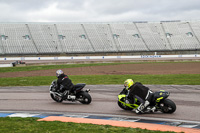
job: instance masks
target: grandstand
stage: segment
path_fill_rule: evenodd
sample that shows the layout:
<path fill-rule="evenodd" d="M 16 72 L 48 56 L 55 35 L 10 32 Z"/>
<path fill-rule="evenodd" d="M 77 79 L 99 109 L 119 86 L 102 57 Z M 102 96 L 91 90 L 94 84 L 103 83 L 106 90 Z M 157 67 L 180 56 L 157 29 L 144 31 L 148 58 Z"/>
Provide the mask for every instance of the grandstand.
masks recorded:
<path fill-rule="evenodd" d="M 195 53 L 199 53 L 200 49 L 200 21 L 172 21 L 150 22 L 139 22 L 103 23 L 0 23 L 0 56 L 9 55 L 49 55 L 56 54 L 60 55 L 75 54 L 84 54 L 113 53 L 117 54 L 119 53 L 128 54 L 155 52 L 164 52 L 189 51 Z"/>

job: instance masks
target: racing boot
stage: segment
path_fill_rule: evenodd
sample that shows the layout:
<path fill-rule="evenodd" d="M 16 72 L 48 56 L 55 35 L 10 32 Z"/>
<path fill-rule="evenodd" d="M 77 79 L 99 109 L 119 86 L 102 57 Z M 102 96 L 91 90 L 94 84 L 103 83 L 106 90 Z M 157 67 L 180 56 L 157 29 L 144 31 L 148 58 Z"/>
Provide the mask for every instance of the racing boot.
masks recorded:
<path fill-rule="evenodd" d="M 150 112 L 155 112 L 156 111 L 156 107 L 155 106 L 150 109 L 152 111 Z"/>
<path fill-rule="evenodd" d="M 142 104 L 144 103 L 140 104 L 140 106 L 135 110 L 136 114 L 141 114 L 145 112 L 143 112 L 144 106 L 144 104 Z"/>
<path fill-rule="evenodd" d="M 152 113 L 156 111 L 156 107 L 151 107 L 149 106 L 147 107 L 145 112 L 152 112 Z"/>
<path fill-rule="evenodd" d="M 145 103 L 141 103 L 140 106 L 134 111 L 138 114 L 141 113 L 145 113 L 144 112 L 143 110 L 150 104 L 149 101 L 146 100 Z"/>
<path fill-rule="evenodd" d="M 76 98 L 76 96 L 74 95 L 68 95 L 68 98 L 66 99 L 71 99 L 73 102 Z"/>

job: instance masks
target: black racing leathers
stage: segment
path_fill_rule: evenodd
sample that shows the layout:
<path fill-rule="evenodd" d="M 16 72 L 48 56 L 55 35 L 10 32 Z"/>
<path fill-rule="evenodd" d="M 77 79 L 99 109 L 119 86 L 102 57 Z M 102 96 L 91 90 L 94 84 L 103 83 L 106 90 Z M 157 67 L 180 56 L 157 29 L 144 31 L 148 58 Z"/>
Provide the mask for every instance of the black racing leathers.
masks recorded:
<path fill-rule="evenodd" d="M 141 103 L 145 103 L 144 102 L 146 99 L 148 93 L 150 89 L 147 87 L 143 85 L 139 82 L 137 82 L 128 89 L 130 90 L 129 93 L 128 97 L 130 101 L 130 103 L 134 104 L 132 103 L 135 103 L 135 98 L 137 98 Z"/>
<path fill-rule="evenodd" d="M 74 87 L 73 83 L 72 82 L 68 77 L 69 76 L 63 74 L 59 76 L 57 81 L 57 85 L 56 89 L 61 91 L 62 92 L 66 90 L 69 90 L 69 92 L 72 92 Z"/>

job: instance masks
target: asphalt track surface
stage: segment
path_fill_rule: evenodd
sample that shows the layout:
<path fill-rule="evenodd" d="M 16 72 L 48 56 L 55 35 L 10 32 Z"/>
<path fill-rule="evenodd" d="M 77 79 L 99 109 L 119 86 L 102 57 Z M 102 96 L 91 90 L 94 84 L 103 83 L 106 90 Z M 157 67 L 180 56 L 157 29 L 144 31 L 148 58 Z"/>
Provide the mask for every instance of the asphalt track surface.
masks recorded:
<path fill-rule="evenodd" d="M 117 96 L 122 89 L 124 85 L 86 85 L 85 89 L 89 89 L 91 90 L 90 94 L 92 98 L 91 104 L 87 105 L 82 104 L 78 102 L 74 102 L 64 101 L 61 103 L 54 102 L 51 98 L 49 94 L 49 86 L 36 86 L 14 87 L 0 87 L 0 111 L 9 111 L 42 112 L 53 112 L 72 113 L 70 114 L 77 113 L 98 114 L 107 116 L 112 115 L 118 115 L 128 117 L 150 118 L 154 119 L 157 118 L 162 120 L 167 119 L 175 120 L 188 121 L 200 123 L 200 98 L 199 100 L 200 92 L 200 85 L 191 85 L 193 86 L 187 85 L 146 85 L 154 91 L 163 90 L 169 91 L 171 93 L 169 99 L 173 100 L 176 104 L 177 108 L 176 112 L 172 114 L 165 114 L 157 112 L 152 114 L 144 114 L 140 115 L 136 114 L 132 111 L 126 111 L 121 109 L 117 104 Z"/>

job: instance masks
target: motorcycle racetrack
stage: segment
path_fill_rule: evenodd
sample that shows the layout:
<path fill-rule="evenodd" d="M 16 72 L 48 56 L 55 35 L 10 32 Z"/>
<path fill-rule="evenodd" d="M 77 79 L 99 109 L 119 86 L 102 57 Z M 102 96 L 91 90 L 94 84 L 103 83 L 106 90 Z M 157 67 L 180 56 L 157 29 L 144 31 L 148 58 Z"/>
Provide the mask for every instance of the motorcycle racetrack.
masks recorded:
<path fill-rule="evenodd" d="M 168 98 L 174 101 L 177 107 L 175 113 L 171 114 L 165 114 L 158 112 L 146 114 L 139 115 L 134 113 L 134 111 L 126 111 L 117 106 L 117 96 L 123 87 L 123 80 L 121 85 L 86 85 L 85 89 L 89 89 L 91 90 L 90 94 L 92 98 L 91 104 L 87 105 L 82 104 L 78 102 L 74 102 L 64 101 L 61 103 L 57 103 L 50 98 L 49 91 L 49 86 L 42 86 L 4 87 L 0 87 L 0 111 L 5 112 L 9 111 L 18 112 L 22 111 L 25 112 L 59 113 L 66 114 L 66 113 L 71 114 L 94 115 L 98 116 L 109 117 L 113 116 L 127 119 L 136 118 L 149 120 L 168 121 L 179 122 L 178 124 L 186 122 L 197 124 L 196 128 L 200 128 L 200 102 L 199 98 L 200 94 L 200 85 L 145 85 L 154 91 L 165 90 L 170 92 L 170 96 Z M 126 74 L 200 74 L 200 62 L 187 62 L 185 63 L 159 63 L 159 65 L 155 65 L 154 63 L 148 64 L 132 64 L 108 66 L 94 66 L 82 68 L 66 68 L 62 70 L 69 75 L 92 75 L 121 74 L 121 75 Z M 23 72 L 14 72 L 0 73 L 0 77 L 9 77 L 44 76 L 54 76 L 56 70 L 37 70 L 39 71 Z"/>
<path fill-rule="evenodd" d="M 157 118 L 182 120 L 189 121 L 193 121 L 200 122 L 200 116 L 199 112 L 200 108 L 200 103 L 199 98 L 200 92 L 199 85 L 192 86 L 186 85 L 178 86 L 180 85 L 146 85 L 152 89 L 152 90 L 157 91 L 161 89 L 171 92 L 169 98 L 175 102 L 177 106 L 177 110 L 172 114 L 165 114 L 158 112 L 151 114 L 144 114 L 140 115 L 136 114 L 132 111 L 126 111 L 121 109 L 117 104 L 117 96 L 123 86 L 121 85 L 86 85 L 85 89 L 91 89 L 90 95 L 92 96 L 92 100 L 91 104 L 87 105 L 82 104 L 78 102 L 73 102 L 65 101 L 62 103 L 57 103 L 52 100 L 49 95 L 48 86 L 21 87 L 1 87 L 0 92 L 0 111 L 21 111 L 50 112 L 54 112 L 85 113 L 90 114 L 123 115 L 129 117 L 129 116 Z"/>

